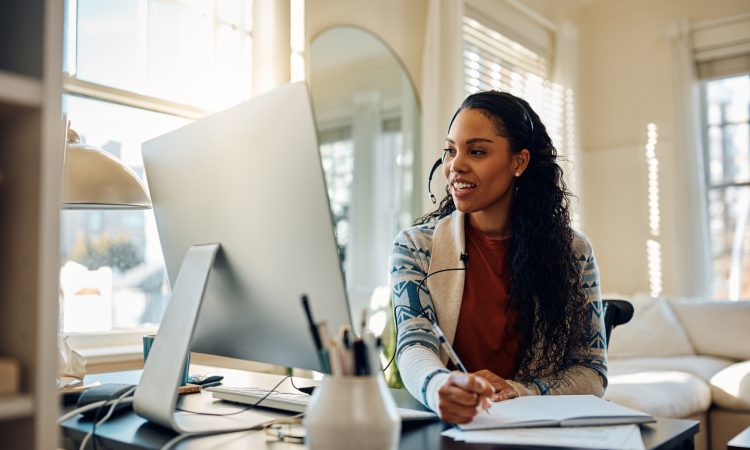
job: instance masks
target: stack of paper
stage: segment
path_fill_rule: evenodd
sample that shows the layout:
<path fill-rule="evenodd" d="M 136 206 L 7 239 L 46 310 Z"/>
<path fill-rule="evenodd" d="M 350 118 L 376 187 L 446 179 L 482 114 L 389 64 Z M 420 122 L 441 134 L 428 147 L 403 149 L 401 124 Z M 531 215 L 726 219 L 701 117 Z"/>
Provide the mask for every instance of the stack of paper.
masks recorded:
<path fill-rule="evenodd" d="M 644 448 L 639 429 L 637 425 L 619 425 L 611 426 L 574 427 L 498 429 L 473 431 L 462 431 L 458 428 L 452 428 L 441 433 L 456 440 L 472 443 L 504 444 L 508 445 L 568 447 L 598 449 L 644 450 Z"/>
<path fill-rule="evenodd" d="M 487 443 L 513 445 L 567 447 L 602 449 L 617 449 L 640 450 L 644 448 L 638 426 L 633 424 L 655 421 L 650 415 L 589 395 L 563 395 L 559 396 L 529 396 L 493 403 L 488 414 L 478 413 L 470 423 L 445 431 L 443 435 L 459 440 L 471 443 Z"/>
<path fill-rule="evenodd" d="M 459 426 L 464 430 L 471 430 L 501 428 L 571 426 L 610 425 L 629 424 L 653 422 L 654 420 L 649 414 L 628 408 L 592 395 L 561 395 L 557 396 L 529 396 L 493 403 L 488 414 L 481 413 L 476 415 L 474 420 L 468 424 Z"/>

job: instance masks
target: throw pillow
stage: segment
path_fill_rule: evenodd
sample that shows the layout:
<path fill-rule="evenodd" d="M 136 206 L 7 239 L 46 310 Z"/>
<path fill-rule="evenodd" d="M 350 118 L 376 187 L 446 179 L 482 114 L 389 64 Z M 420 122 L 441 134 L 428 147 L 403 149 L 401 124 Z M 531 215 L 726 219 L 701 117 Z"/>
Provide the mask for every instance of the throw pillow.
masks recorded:
<path fill-rule="evenodd" d="M 705 355 L 711 355 L 741 360 L 750 360 L 750 301 L 721 301 L 685 298 L 670 298 L 669 302 L 676 316 L 680 321 L 697 353 Z"/>
<path fill-rule="evenodd" d="M 608 358 L 654 357 L 691 355 L 695 353 L 690 341 L 666 301 L 662 298 L 655 298 L 642 294 L 637 294 L 630 300 L 634 307 L 634 315 L 630 322 L 613 329 L 608 349 Z"/>

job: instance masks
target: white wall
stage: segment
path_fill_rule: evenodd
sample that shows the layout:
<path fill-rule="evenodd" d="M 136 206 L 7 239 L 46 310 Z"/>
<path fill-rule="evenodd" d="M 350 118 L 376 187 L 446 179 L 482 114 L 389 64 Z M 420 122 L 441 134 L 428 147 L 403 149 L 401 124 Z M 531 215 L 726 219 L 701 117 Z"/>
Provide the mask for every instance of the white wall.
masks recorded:
<path fill-rule="evenodd" d="M 674 145 L 675 113 L 673 105 L 669 43 L 664 34 L 669 22 L 684 18 L 700 21 L 750 12 L 750 2 L 743 0 L 604 0 L 585 4 L 579 19 L 580 59 L 579 120 L 582 146 L 584 222 L 585 230 L 593 242 L 601 270 L 603 291 L 629 293 L 649 290 L 646 244 L 648 238 L 647 169 L 644 151 L 647 123 L 654 122 L 658 128 L 657 157 L 660 161 L 661 233 L 663 277 L 663 292 L 671 294 L 691 294 L 692 284 L 686 276 L 692 263 L 685 255 L 691 238 L 682 228 L 684 205 L 692 200 L 685 195 L 685 186 L 701 174 L 686 173 L 683 153 Z"/>
<path fill-rule="evenodd" d="M 406 68 L 419 98 L 421 98 L 420 88 L 422 73 L 422 57 L 428 0 L 306 0 L 305 22 L 306 45 L 307 49 L 315 36 L 329 28 L 340 25 L 352 25 L 366 29 L 383 40 L 394 52 Z"/>

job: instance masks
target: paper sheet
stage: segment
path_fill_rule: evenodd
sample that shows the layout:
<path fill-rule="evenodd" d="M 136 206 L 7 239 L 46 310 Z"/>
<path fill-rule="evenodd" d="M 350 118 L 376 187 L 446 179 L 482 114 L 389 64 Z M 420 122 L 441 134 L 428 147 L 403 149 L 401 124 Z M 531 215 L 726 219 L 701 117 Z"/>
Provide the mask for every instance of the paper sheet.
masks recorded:
<path fill-rule="evenodd" d="M 591 426 L 621 424 L 630 424 L 653 421 L 649 414 L 634 410 L 592 395 L 556 395 L 554 396 L 524 396 L 509 400 L 492 403 L 488 414 L 477 414 L 472 422 L 459 426 L 464 430 L 473 430 L 499 428 L 515 428 L 529 426 L 553 427 L 558 425 L 573 426 Z"/>
<path fill-rule="evenodd" d="M 444 431 L 442 435 L 461 441 L 473 443 L 509 444 L 520 445 L 570 447 L 601 449 L 644 450 L 639 427 L 635 425 L 620 425 L 616 426 L 562 427 L 502 429 L 463 431 L 455 427 Z"/>

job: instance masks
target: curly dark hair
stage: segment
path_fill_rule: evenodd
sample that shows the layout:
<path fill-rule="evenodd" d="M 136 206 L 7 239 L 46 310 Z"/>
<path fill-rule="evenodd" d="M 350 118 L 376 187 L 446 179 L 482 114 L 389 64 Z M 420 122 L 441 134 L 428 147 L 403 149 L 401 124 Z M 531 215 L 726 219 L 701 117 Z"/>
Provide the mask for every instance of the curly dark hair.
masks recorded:
<path fill-rule="evenodd" d="M 509 273 L 509 301 L 507 309 L 510 320 L 505 332 L 521 336 L 518 366 L 515 380 L 529 382 L 541 377 L 551 377 L 554 385 L 562 372 L 572 364 L 571 358 L 574 353 L 590 351 L 587 340 L 591 332 L 586 293 L 583 288 L 579 262 L 573 248 L 574 233 L 571 227 L 569 207 L 572 194 L 564 183 L 562 170 L 557 161 L 557 151 L 539 117 L 526 101 L 506 92 L 484 91 L 468 96 L 450 121 L 449 129 L 458 114 L 465 109 L 479 110 L 493 122 L 498 135 L 508 139 L 513 154 L 527 148 L 531 155 L 527 169 L 517 178 L 510 212 L 512 231 L 506 266 Z M 423 224 L 449 216 L 456 208 L 447 186 L 446 195 L 436 210 L 418 219 L 415 224 Z"/>

